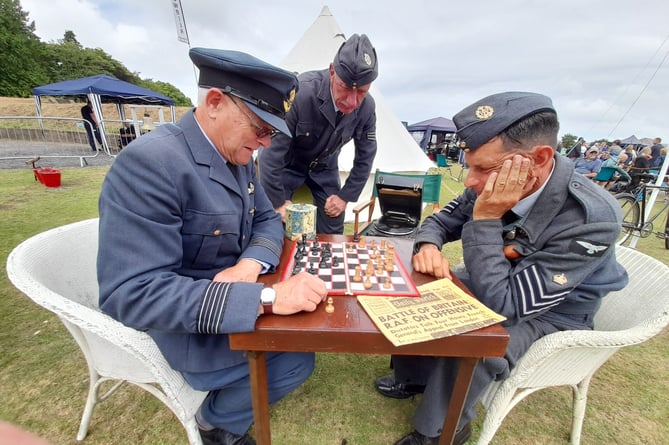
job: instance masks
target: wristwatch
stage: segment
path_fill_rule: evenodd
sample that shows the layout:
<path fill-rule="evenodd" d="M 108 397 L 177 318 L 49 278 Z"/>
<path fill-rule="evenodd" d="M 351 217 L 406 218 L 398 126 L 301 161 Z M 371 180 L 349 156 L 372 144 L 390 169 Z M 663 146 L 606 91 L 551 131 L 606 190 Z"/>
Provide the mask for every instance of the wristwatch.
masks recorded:
<path fill-rule="evenodd" d="M 272 307 L 276 299 L 276 293 L 274 289 L 270 287 L 267 287 L 262 289 L 260 298 L 263 309 L 263 314 L 272 314 L 273 312 Z"/>

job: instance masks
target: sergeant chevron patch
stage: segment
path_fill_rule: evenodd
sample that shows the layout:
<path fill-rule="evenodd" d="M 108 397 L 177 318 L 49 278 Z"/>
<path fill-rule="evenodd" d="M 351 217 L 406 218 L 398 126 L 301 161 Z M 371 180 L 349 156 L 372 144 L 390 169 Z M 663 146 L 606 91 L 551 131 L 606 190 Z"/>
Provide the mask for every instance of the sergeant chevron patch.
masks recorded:
<path fill-rule="evenodd" d="M 561 289 L 559 292 L 551 293 L 546 292 L 542 276 L 539 269 L 536 265 L 532 265 L 519 273 L 513 277 L 519 296 L 519 311 L 521 317 L 540 312 L 557 305 L 561 303 L 566 295 L 571 291 L 571 288 L 567 289 Z"/>

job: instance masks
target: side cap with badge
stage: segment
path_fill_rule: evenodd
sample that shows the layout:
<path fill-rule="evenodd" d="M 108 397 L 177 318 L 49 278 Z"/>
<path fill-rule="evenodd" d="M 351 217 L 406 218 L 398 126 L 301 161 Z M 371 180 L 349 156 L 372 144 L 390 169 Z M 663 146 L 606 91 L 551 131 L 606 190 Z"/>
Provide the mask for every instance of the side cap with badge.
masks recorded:
<path fill-rule="evenodd" d="M 219 88 L 226 93 L 231 94 L 243 100 L 252 112 L 261 119 L 286 135 L 291 136 L 290 132 L 285 122 L 285 116 L 290 109 L 299 85 L 295 74 L 274 66 L 243 52 L 204 48 L 192 48 L 189 52 L 189 56 L 199 70 L 198 86 Z"/>
<path fill-rule="evenodd" d="M 334 59 L 333 63 L 334 69 L 338 77 L 350 88 L 355 88 L 372 83 L 378 77 L 378 67 L 377 54 L 368 37 L 364 34 L 360 35 L 354 34 L 341 45 Z"/>
<path fill-rule="evenodd" d="M 543 111 L 555 111 L 550 98 L 540 94 L 528 92 L 503 92 L 486 97 L 468 106 L 454 116 L 453 121 L 456 126 L 461 148 L 465 151 L 473 151 L 518 121 L 533 114 Z"/>

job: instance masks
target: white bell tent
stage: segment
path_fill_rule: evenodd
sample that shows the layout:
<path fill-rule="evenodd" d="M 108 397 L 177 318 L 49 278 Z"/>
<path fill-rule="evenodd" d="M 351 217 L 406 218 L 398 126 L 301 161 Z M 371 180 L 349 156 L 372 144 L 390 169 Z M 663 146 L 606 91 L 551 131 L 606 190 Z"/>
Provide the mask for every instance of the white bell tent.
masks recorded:
<path fill-rule="evenodd" d="M 401 122 L 389 108 L 374 82 L 370 92 L 376 103 L 377 129 L 376 127 L 378 150 L 373 165 L 370 177 L 360 197 L 361 202 L 368 199 L 372 192 L 374 172 L 376 169 L 392 172 L 405 172 L 410 173 L 425 172 L 434 165 L 420 148 Z M 280 64 L 285 69 L 298 73 L 311 70 L 318 70 L 328 68 L 338 49 L 345 40 L 345 36 L 328 7 L 324 6 L 319 16 Z M 343 184 L 353 164 L 354 152 L 354 145 L 352 141 L 343 147 L 339 159 L 339 166 Z M 345 221 L 351 221 L 353 217 L 352 209 L 356 203 L 348 203 Z M 383 54 L 379 54 L 379 77 L 383 77 Z"/>

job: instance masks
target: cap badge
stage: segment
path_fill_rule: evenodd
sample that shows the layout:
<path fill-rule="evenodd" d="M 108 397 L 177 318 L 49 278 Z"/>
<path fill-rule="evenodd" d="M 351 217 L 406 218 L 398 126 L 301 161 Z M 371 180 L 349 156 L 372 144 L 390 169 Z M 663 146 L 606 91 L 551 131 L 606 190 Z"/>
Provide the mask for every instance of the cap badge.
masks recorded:
<path fill-rule="evenodd" d="M 287 113 L 290 109 L 291 108 L 294 101 L 295 100 L 296 90 L 294 87 L 289 94 L 289 95 L 288 99 L 284 100 L 284 111 Z"/>
<path fill-rule="evenodd" d="M 476 117 L 481 120 L 486 120 L 490 118 L 494 113 L 494 109 L 490 106 L 484 105 L 477 107 L 475 114 Z"/>
<path fill-rule="evenodd" d="M 364 57 L 364 62 L 369 66 L 373 65 L 372 64 L 371 56 L 367 53 L 364 53 L 363 59 Z"/>
<path fill-rule="evenodd" d="M 553 282 L 560 285 L 566 285 L 568 282 L 568 280 L 565 274 L 563 273 L 559 273 L 561 274 L 555 274 L 552 279 Z"/>

